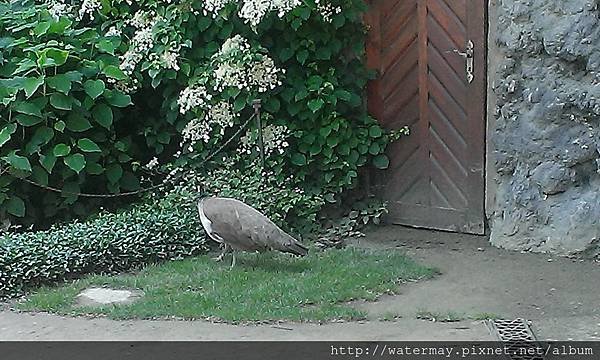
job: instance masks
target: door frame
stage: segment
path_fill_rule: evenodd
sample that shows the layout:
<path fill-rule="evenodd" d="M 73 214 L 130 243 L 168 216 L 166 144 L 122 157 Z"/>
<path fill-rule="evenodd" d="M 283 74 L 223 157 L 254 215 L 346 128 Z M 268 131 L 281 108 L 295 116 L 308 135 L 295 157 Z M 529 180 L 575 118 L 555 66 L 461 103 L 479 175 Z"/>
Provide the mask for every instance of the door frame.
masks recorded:
<path fill-rule="evenodd" d="M 490 9 L 494 0 L 467 0 L 471 1 L 480 1 L 485 4 L 476 7 L 476 13 L 470 16 L 481 19 L 483 28 L 478 28 L 476 33 L 471 29 L 466 37 L 481 45 L 477 46 L 474 60 L 476 65 L 474 70 L 476 79 L 480 79 L 480 83 L 472 88 L 480 89 L 476 94 L 469 94 L 469 98 L 480 103 L 481 107 L 475 110 L 481 113 L 480 128 L 474 130 L 483 136 L 477 138 L 477 148 L 482 150 L 484 154 L 472 152 L 479 158 L 468 162 L 477 164 L 477 168 L 468 168 L 469 171 L 482 173 L 483 178 L 480 183 L 476 184 L 471 183 L 472 178 L 467 181 L 468 186 L 477 186 L 481 197 L 475 202 L 481 205 L 476 208 L 469 208 L 466 213 L 470 216 L 483 217 L 483 224 L 467 224 L 463 229 L 448 223 L 445 230 L 483 235 L 489 233 L 488 215 L 494 200 L 493 194 L 495 193 L 493 178 L 494 173 L 489 157 L 492 153 L 491 145 L 488 140 L 491 136 L 493 112 L 490 107 L 495 102 L 490 98 L 493 93 L 491 84 L 488 77 L 490 44 Z M 380 23 L 376 11 L 370 11 L 365 14 L 364 20 L 368 30 L 366 49 L 367 68 L 378 70 L 380 61 L 381 37 Z M 378 119 L 382 119 L 383 106 L 379 90 L 379 78 L 369 82 L 367 86 L 367 104 L 370 114 Z M 368 186 L 374 185 L 376 193 L 381 193 L 386 184 L 373 184 L 369 179 Z M 426 10 L 427 0 L 418 0 L 419 14 Z M 387 0 L 365 0 L 369 6 L 377 6 L 377 2 Z M 373 170 L 373 179 L 381 178 L 379 171 Z M 409 225 L 415 227 L 435 228 L 430 223 L 421 226 Z M 419 41 L 427 41 L 427 33 L 422 40 L 423 35 L 419 34 Z M 468 111 L 474 111 L 471 107 Z"/>

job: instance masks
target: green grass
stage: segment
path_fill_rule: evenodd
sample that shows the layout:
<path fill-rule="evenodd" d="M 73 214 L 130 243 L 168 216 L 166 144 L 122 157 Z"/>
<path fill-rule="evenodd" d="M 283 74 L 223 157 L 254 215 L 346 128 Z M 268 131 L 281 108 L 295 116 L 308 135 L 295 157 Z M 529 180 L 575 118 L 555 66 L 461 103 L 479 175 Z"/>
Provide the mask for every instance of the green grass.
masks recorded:
<path fill-rule="evenodd" d="M 395 292 L 401 282 L 431 277 L 436 273 L 434 269 L 423 267 L 396 251 L 372 251 L 348 248 L 349 249 L 314 252 L 303 258 L 295 258 L 282 254 L 238 254 L 236 267 L 230 270 L 228 261 L 216 263 L 207 256 L 149 266 L 136 274 L 125 274 L 117 276 L 92 276 L 56 287 L 44 287 L 31 294 L 17 305 L 18 309 L 26 311 L 41 311 L 75 315 L 87 314 L 104 315 L 117 319 L 146 319 L 163 318 L 208 319 L 232 322 L 247 322 L 280 320 L 301 321 L 322 321 L 338 319 L 363 319 L 366 314 L 350 306 L 347 302 L 359 299 L 374 300 L 381 294 Z M 76 306 L 75 298 L 84 288 L 103 286 L 120 289 L 135 289 L 144 291 L 145 296 L 133 304 L 117 306 L 113 305 L 93 308 Z"/>
<path fill-rule="evenodd" d="M 502 319 L 503 317 L 497 314 L 493 313 L 482 312 L 474 315 L 471 318 L 474 320 L 493 320 Z"/>
<path fill-rule="evenodd" d="M 456 322 L 464 320 L 467 318 L 464 314 L 460 314 L 452 311 L 444 312 L 434 312 L 423 310 L 419 310 L 416 315 L 416 318 L 419 319 L 437 322 Z"/>
<path fill-rule="evenodd" d="M 402 317 L 399 313 L 395 312 L 386 312 L 379 316 L 378 319 L 379 321 L 390 322 L 396 321 Z"/>

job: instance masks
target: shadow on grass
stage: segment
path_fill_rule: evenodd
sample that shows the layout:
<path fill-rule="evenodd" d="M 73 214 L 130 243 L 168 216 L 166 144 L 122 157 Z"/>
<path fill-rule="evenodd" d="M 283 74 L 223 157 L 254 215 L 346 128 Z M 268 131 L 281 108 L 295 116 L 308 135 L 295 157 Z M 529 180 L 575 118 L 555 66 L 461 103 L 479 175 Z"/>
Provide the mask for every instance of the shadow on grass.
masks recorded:
<path fill-rule="evenodd" d="M 290 273 L 301 273 L 310 269 L 308 261 L 303 258 L 294 258 L 291 256 L 275 256 L 272 252 L 260 254 L 249 254 L 237 260 L 236 266 L 238 266 L 254 270 L 259 269 L 267 272 Z"/>

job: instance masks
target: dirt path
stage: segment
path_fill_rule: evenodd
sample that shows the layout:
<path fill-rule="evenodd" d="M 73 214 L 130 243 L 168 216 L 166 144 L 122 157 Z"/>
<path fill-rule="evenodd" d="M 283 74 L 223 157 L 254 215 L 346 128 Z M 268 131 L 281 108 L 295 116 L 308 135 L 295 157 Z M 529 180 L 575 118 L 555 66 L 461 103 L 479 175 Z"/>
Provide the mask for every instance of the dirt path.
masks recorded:
<path fill-rule="evenodd" d="M 366 238 L 358 241 L 361 246 L 403 249 L 412 257 L 438 268 L 444 273 L 436 279 L 403 286 L 401 295 L 384 297 L 377 302 L 355 304 L 369 311 L 371 320 L 359 323 L 311 324 L 291 324 L 251 326 L 237 326 L 196 321 L 115 321 L 103 319 L 69 318 L 45 314 L 21 314 L 9 311 L 0 312 L 0 340 L 62 340 L 66 339 L 121 340 L 319 340 L 493 340 L 483 321 L 468 320 L 485 312 L 507 318 L 522 317 L 533 321 L 533 326 L 539 338 L 546 339 L 600 340 L 600 263 L 582 262 L 541 255 L 513 253 L 490 247 L 485 238 L 388 226 L 371 233 Z M 446 314 L 450 312 L 465 319 L 459 322 L 443 323 L 415 319 L 418 312 Z M 375 320 L 387 313 L 399 314 L 403 317 L 394 322 L 384 322 Z"/>

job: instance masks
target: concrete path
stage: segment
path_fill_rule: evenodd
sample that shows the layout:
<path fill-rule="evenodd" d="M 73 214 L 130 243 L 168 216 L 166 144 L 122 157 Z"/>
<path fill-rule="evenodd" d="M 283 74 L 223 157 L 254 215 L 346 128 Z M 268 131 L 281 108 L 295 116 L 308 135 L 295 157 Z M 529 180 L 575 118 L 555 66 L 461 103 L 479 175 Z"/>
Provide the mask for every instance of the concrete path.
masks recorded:
<path fill-rule="evenodd" d="M 68 318 L 45 314 L 19 314 L 5 311 L 0 314 L 0 340 L 160 340 L 394 340 L 398 339 L 409 340 L 422 340 L 434 338 L 441 340 L 492 340 L 483 322 L 468 322 L 440 324 L 413 319 L 402 319 L 397 322 L 386 322 L 338 323 L 321 325 L 317 324 L 290 324 L 247 326 L 239 326 L 223 324 L 214 324 L 202 321 L 117 321 L 102 319 Z"/>
<path fill-rule="evenodd" d="M 440 269 L 443 274 L 435 279 L 405 286 L 399 296 L 386 297 L 375 303 L 362 305 L 375 317 L 380 313 L 395 312 L 408 317 L 419 311 L 462 314 L 466 317 L 478 316 L 484 313 L 494 314 L 506 319 L 523 318 L 532 321 L 532 327 L 539 339 L 558 340 L 600 340 L 600 262 L 574 260 L 542 254 L 518 253 L 492 247 L 484 237 L 402 228 L 387 228 L 380 229 L 357 242 L 363 246 L 383 248 L 395 247 L 403 250 L 413 258 Z"/>
<path fill-rule="evenodd" d="M 250 326 L 238 326 L 197 321 L 115 321 L 104 319 L 70 318 L 46 314 L 21 314 L 7 310 L 0 312 L 0 340 L 450 340 L 493 340 L 483 321 L 470 320 L 486 313 L 512 319 L 520 316 L 532 321 L 534 330 L 539 339 L 568 340 L 600 340 L 600 263 L 583 262 L 537 254 L 520 254 L 490 247 L 485 238 L 397 227 L 385 227 L 369 234 L 366 238 L 355 241 L 359 246 L 402 249 L 414 258 L 440 269 L 443 274 L 434 280 L 404 285 L 399 296 L 387 296 L 374 303 L 355 303 L 368 311 L 370 320 L 365 322 L 321 324 L 289 324 Z M 459 322 L 445 323 L 415 319 L 418 312 L 426 312 L 443 314 L 452 313 L 465 319 Z M 375 320 L 389 313 L 399 314 L 401 318 L 393 323 Z"/>

